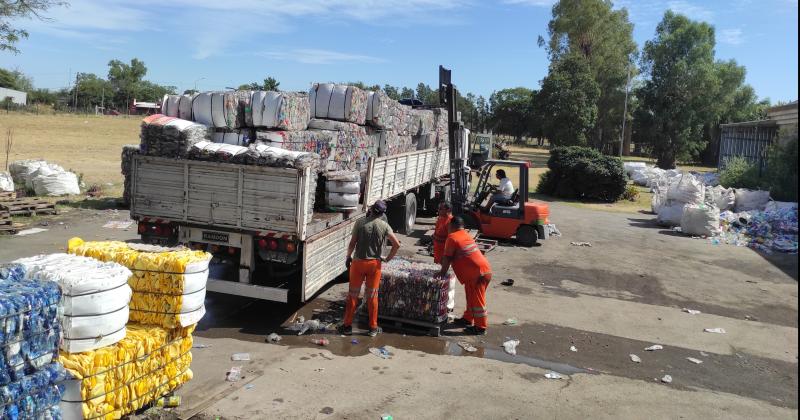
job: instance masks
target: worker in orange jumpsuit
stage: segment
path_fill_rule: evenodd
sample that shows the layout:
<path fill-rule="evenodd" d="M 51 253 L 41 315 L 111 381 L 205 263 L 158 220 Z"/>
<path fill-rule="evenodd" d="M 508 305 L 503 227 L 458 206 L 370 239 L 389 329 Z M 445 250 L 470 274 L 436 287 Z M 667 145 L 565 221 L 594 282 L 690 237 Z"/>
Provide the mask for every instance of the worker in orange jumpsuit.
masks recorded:
<path fill-rule="evenodd" d="M 488 261 L 479 249 L 477 244 L 464 228 L 464 220 L 459 217 L 453 217 L 449 225 L 449 234 L 445 244 L 445 249 L 442 259 L 440 276 L 445 276 L 451 265 L 460 283 L 464 285 L 467 304 L 464 314 L 457 322 L 467 326 L 465 332 L 475 335 L 485 335 L 488 324 L 486 298 L 486 290 L 492 277 L 491 267 Z"/>
<path fill-rule="evenodd" d="M 379 328 L 377 320 L 378 312 L 378 297 L 381 274 L 381 263 L 393 259 L 399 249 L 400 243 L 385 219 L 386 202 L 379 200 L 371 206 L 367 216 L 357 221 L 354 226 L 348 247 L 346 264 L 349 268 L 349 291 L 346 303 L 346 310 L 343 324 L 340 328 L 340 333 L 346 335 L 352 335 L 352 324 L 362 284 L 366 283 L 365 294 L 369 316 L 369 336 L 374 337 L 383 331 Z M 383 245 L 388 238 L 392 247 L 387 257 L 382 257 Z"/>
<path fill-rule="evenodd" d="M 449 203 L 442 201 L 438 208 L 438 215 L 433 236 L 433 253 L 434 263 L 440 264 L 446 241 L 449 234 L 449 224 L 452 219 L 451 206 Z"/>

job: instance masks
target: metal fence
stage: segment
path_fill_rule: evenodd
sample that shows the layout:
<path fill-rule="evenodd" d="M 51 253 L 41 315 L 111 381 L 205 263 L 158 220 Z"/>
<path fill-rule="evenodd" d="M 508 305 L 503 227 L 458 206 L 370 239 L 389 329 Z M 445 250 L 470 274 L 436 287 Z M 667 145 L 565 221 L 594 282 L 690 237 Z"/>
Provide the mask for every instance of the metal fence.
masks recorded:
<path fill-rule="evenodd" d="M 751 122 L 728 124 L 721 125 L 721 135 L 719 149 L 718 169 L 722 169 L 732 157 L 741 157 L 756 165 L 761 176 L 767 164 L 767 151 L 777 137 L 778 127 L 774 121 L 765 120 Z"/>

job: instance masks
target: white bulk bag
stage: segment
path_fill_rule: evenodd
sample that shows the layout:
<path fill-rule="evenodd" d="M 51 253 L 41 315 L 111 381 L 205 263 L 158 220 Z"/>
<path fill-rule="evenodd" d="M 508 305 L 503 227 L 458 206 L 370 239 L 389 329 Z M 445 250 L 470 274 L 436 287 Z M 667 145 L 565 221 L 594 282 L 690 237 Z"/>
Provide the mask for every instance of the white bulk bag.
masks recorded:
<path fill-rule="evenodd" d="M 33 177 L 33 188 L 37 196 L 51 196 L 74 195 L 80 194 L 80 189 L 77 175 L 71 172 L 59 172 L 48 175 L 41 174 Z"/>
<path fill-rule="evenodd" d="M 718 185 L 713 187 L 706 187 L 706 204 L 712 205 L 716 207 L 721 211 L 732 210 L 735 203 L 735 194 L 733 189 L 728 189 Z"/>
<path fill-rule="evenodd" d="M 161 114 L 171 117 L 179 117 L 179 106 L 181 95 L 172 95 L 166 94 L 162 99 L 161 110 Z"/>
<path fill-rule="evenodd" d="M 679 226 L 682 220 L 685 203 L 680 202 L 673 200 L 668 200 L 658 209 L 657 218 L 657 223 L 666 226 Z"/>
<path fill-rule="evenodd" d="M 15 190 L 14 186 L 14 182 L 12 176 L 7 172 L 0 172 L 0 192 L 11 192 Z"/>
<path fill-rule="evenodd" d="M 643 169 L 647 167 L 646 163 L 642 162 L 624 162 L 623 165 L 625 171 L 628 176 L 631 176 L 635 170 L 639 170 Z"/>
<path fill-rule="evenodd" d="M 224 112 L 224 98 L 222 94 L 217 92 L 204 92 L 198 94 L 194 99 L 192 106 L 192 112 L 195 122 L 211 127 L 226 127 Z"/>
<path fill-rule="evenodd" d="M 684 207 L 681 222 L 680 221 L 681 230 L 684 234 L 702 236 L 711 236 L 719 231 L 719 227 L 720 213 L 717 207 L 701 204 L 699 205 L 688 205 Z"/>
<path fill-rule="evenodd" d="M 742 189 L 735 189 L 735 212 L 739 213 L 739 212 L 755 210 L 764 210 L 770 199 L 770 191 Z"/>
<path fill-rule="evenodd" d="M 671 184 L 667 193 L 667 198 L 673 200 L 688 204 L 699 204 L 703 202 L 705 198 L 705 192 L 703 183 L 690 174 L 687 173 L 680 176 L 678 182 Z"/>
<path fill-rule="evenodd" d="M 359 203 L 359 194 L 338 193 L 334 192 L 326 192 L 326 201 L 329 206 L 334 207 L 357 207 Z"/>
<path fill-rule="evenodd" d="M 9 163 L 9 171 L 13 179 L 17 183 L 25 183 L 28 177 L 41 166 L 47 165 L 46 161 L 39 159 L 28 159 L 24 160 L 20 160 Z"/>

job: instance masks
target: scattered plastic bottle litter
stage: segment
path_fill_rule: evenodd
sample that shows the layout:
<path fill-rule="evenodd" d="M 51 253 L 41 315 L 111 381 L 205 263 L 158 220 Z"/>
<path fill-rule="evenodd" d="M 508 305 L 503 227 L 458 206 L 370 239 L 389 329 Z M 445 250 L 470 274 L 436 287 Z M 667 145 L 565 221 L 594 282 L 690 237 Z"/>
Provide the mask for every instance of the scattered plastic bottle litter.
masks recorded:
<path fill-rule="evenodd" d="M 630 360 L 633 362 L 637 363 L 641 363 L 641 358 L 638 356 L 634 354 L 629 354 Z"/>
<path fill-rule="evenodd" d="M 209 344 L 196 343 L 191 347 L 194 349 L 200 349 L 209 348 L 212 346 Z"/>
<path fill-rule="evenodd" d="M 571 346 L 570 349 L 570 351 L 575 352 L 579 351 L 578 350 L 575 346 Z"/>
<path fill-rule="evenodd" d="M 589 242 L 578 242 L 572 241 L 574 242 L 569 243 L 573 246 L 592 247 L 592 244 Z"/>
<path fill-rule="evenodd" d="M 393 419 L 392 415 L 388 414 L 384 414 L 381 416 L 381 420 L 393 420 Z"/>
<path fill-rule="evenodd" d="M 662 350 L 664 346 L 660 345 L 653 345 L 648 347 L 647 347 L 643 350 L 647 351 L 651 351 Z"/>
<path fill-rule="evenodd" d="M 230 368 L 226 375 L 226 381 L 231 382 L 236 382 L 240 380 L 241 376 L 241 371 L 242 367 L 240 366 L 235 366 Z"/>
<path fill-rule="evenodd" d="M 684 308 L 683 307 L 682 311 L 688 313 L 692 315 L 696 315 L 701 313 L 701 311 L 692 309 Z"/>
<path fill-rule="evenodd" d="M 516 347 L 519 345 L 520 341 L 515 339 L 507 339 L 503 344 L 504 351 L 509 354 L 514 355 L 516 355 Z"/>
<path fill-rule="evenodd" d="M 270 333 L 267 338 L 267 341 L 271 343 L 278 343 L 282 338 L 278 334 L 274 333 Z"/>
<path fill-rule="evenodd" d="M 545 374 L 545 377 L 549 379 L 561 379 L 564 377 L 558 373 L 552 371 Z"/>
<path fill-rule="evenodd" d="M 721 334 L 725 334 L 726 332 L 724 328 L 716 327 L 718 328 L 706 328 L 705 327 L 704 332 Z"/>
<path fill-rule="evenodd" d="M 249 390 L 254 388 L 255 386 L 252 384 L 247 384 L 245 387 L 245 389 Z"/>
<path fill-rule="evenodd" d="M 699 359 L 691 357 L 687 357 L 687 360 L 691 362 L 696 364 L 700 364 L 704 362 L 703 361 Z"/>
<path fill-rule="evenodd" d="M 369 352 L 374 355 L 383 359 L 389 359 L 390 357 L 388 350 L 385 349 L 385 347 L 377 348 L 371 347 L 373 348 L 369 348 Z"/>
<path fill-rule="evenodd" d="M 503 325 L 512 326 L 516 325 L 518 324 L 518 320 L 514 318 L 510 318 L 503 322 Z"/>
<path fill-rule="evenodd" d="M 311 339 L 310 342 L 317 345 L 322 346 L 326 346 L 330 343 L 328 339 L 324 338 L 320 338 L 318 339 Z"/>
<path fill-rule="evenodd" d="M 236 353 L 231 356 L 231 360 L 234 361 L 250 361 L 250 354 L 248 353 Z"/>
<path fill-rule="evenodd" d="M 662 382 L 667 383 L 671 383 L 672 381 L 672 377 L 669 375 L 664 375 L 661 379 Z"/>
<path fill-rule="evenodd" d="M 468 352 L 476 352 L 477 350 L 477 348 L 476 348 L 469 343 L 467 342 L 462 341 L 457 343 L 459 347 Z"/>
<path fill-rule="evenodd" d="M 358 340 L 354 338 L 354 339 L 351 340 L 351 344 L 355 345 L 360 343 L 359 342 Z"/>

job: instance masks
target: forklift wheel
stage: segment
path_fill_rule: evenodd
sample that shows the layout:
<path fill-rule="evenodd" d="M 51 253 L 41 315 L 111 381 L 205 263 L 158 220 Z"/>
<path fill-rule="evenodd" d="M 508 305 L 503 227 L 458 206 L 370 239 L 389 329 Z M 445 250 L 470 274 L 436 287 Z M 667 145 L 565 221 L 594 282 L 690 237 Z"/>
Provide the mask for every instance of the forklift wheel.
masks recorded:
<path fill-rule="evenodd" d="M 516 238 L 519 245 L 527 247 L 531 247 L 535 245 L 538 239 L 538 235 L 536 230 L 533 226 L 529 225 L 521 225 L 518 229 L 516 233 Z"/>

